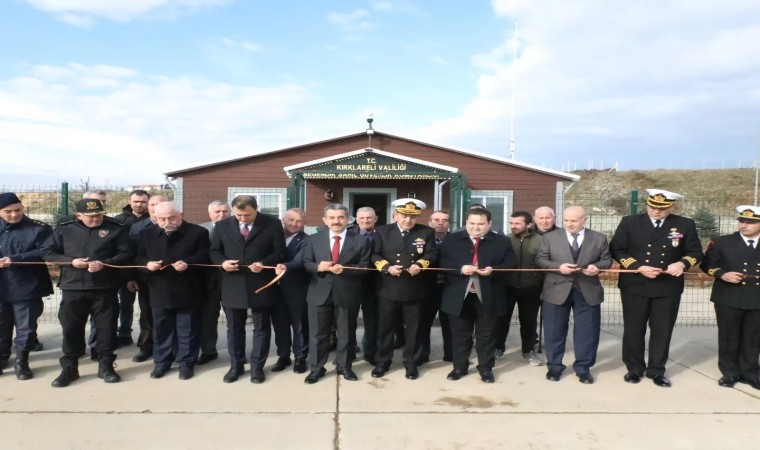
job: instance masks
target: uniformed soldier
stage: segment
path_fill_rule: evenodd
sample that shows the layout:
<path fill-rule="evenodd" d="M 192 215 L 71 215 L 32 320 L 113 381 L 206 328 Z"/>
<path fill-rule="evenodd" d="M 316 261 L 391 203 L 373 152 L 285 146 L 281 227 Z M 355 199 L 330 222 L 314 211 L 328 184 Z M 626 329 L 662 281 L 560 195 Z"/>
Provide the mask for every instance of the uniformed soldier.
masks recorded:
<path fill-rule="evenodd" d="M 374 378 L 381 378 L 389 369 L 393 355 L 394 339 L 394 328 L 399 315 L 404 323 L 406 341 L 403 353 L 403 362 L 406 369 L 406 378 L 412 380 L 417 379 L 419 375 L 418 366 L 422 348 L 418 333 L 422 309 L 422 302 L 427 296 L 426 288 L 427 282 L 426 278 L 418 275 L 437 261 L 438 252 L 436 247 L 434 229 L 429 226 L 415 223 L 417 218 L 426 206 L 424 202 L 410 198 L 403 198 L 392 202 L 394 223 L 378 227 L 375 234 L 372 262 L 381 274 L 378 285 L 378 322 L 376 364 L 371 374 Z"/>
<path fill-rule="evenodd" d="M 24 214 L 24 206 L 15 193 L 0 193 L 0 375 L 7 365 L 10 355 L 14 326 L 16 331 L 15 341 L 16 359 L 14 371 L 18 380 L 27 380 L 32 378 L 33 374 L 29 366 L 29 353 L 37 342 L 37 320 L 43 310 L 43 297 L 50 295 L 53 291 L 47 268 L 43 265 L 22 265 L 13 263 L 29 263 L 42 262 L 40 248 L 52 232 L 52 228 L 47 224 L 31 219 Z"/>
<path fill-rule="evenodd" d="M 623 380 L 629 383 L 638 383 L 644 375 L 653 380 L 654 384 L 661 387 L 671 387 L 671 382 L 665 375 L 665 367 L 668 357 L 670 342 L 684 288 L 684 272 L 699 263 L 703 256 L 694 220 L 672 214 L 676 201 L 683 199 L 682 195 L 659 189 L 647 189 L 648 196 L 645 214 L 624 217 L 618 226 L 610 243 L 610 250 L 613 257 L 625 269 L 637 270 L 637 273 L 621 273 L 619 279 L 624 321 L 624 331 L 622 357 L 628 371 Z M 650 329 L 648 362 L 644 360 L 647 323 Z"/>
<path fill-rule="evenodd" d="M 714 303 L 718 330 L 719 353 L 718 363 L 722 376 L 717 384 L 724 387 L 733 387 L 736 382 L 746 383 L 760 390 L 760 366 L 758 362 L 760 355 L 760 254 L 757 243 L 760 238 L 760 207 L 745 205 L 737 207 L 738 231 L 732 234 L 718 237 L 711 241 L 700 268 L 709 275 L 715 277 L 710 300 Z"/>
<path fill-rule="evenodd" d="M 122 224 L 104 220 L 105 211 L 99 199 L 82 199 L 76 203 L 76 221 L 61 224 L 46 241 L 42 250 L 42 256 L 47 262 L 62 263 L 59 287 L 63 293 L 58 316 L 62 326 L 63 336 L 62 346 L 63 356 L 59 359 L 63 371 L 51 384 L 55 387 L 64 387 L 79 378 L 78 358 L 85 350 L 85 327 L 88 315 L 92 314 L 97 334 L 96 352 L 99 360 L 98 377 L 109 383 L 115 383 L 122 380 L 113 367 L 116 330 L 116 310 L 118 306 L 117 290 L 120 284 L 120 275 L 117 269 L 105 265 L 126 265 L 131 259 L 127 230 Z"/>

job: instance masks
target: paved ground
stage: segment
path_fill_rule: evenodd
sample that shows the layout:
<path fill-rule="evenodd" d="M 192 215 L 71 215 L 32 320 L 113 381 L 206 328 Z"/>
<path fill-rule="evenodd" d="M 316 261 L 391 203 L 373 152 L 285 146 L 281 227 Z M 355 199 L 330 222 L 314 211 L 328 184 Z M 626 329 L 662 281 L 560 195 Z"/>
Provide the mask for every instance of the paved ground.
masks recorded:
<path fill-rule="evenodd" d="M 40 333 L 47 350 L 32 355 L 33 380 L 18 382 L 10 371 L 0 377 L 0 431 L 3 449 L 125 449 L 367 449 L 635 449 L 644 448 L 709 449 L 754 448 L 760 438 L 760 392 L 742 384 L 733 389 L 718 387 L 716 328 L 678 328 L 674 337 L 668 373 L 675 385 L 670 389 L 657 388 L 648 380 L 633 386 L 622 381 L 625 371 L 620 361 L 620 328 L 603 329 L 594 385 L 581 385 L 570 369 L 558 384 L 544 380 L 545 368 L 526 365 L 516 351 L 517 343 L 511 335 L 508 354 L 496 364 L 497 383 L 487 386 L 474 374 L 454 383 L 445 379 L 451 365 L 438 360 L 424 366 L 417 381 L 406 380 L 398 358 L 392 370 L 382 379 L 372 379 L 365 361 L 355 365 L 360 381 L 346 382 L 331 372 L 316 385 L 304 385 L 302 375 L 287 371 L 276 375 L 267 370 L 268 379 L 263 385 L 251 385 L 247 375 L 234 384 L 221 383 L 228 366 L 226 356 L 197 370 L 195 379 L 178 381 L 176 369 L 160 381 L 148 378 L 152 363 L 135 364 L 130 359 L 135 347 L 120 349 L 117 370 L 125 381 L 110 386 L 96 378 L 97 363 L 83 358 L 80 367 L 81 378 L 65 389 L 54 389 L 49 385 L 59 372 L 59 327 L 44 324 Z M 439 345 L 432 356 L 441 357 Z M 564 362 L 570 367 L 572 355 Z"/>

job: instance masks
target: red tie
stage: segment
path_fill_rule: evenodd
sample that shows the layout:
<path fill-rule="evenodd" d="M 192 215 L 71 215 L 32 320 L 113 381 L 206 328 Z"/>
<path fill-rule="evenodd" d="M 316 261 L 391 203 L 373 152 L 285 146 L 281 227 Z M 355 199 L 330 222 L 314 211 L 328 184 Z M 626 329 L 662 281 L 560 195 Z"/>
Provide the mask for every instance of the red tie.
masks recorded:
<path fill-rule="evenodd" d="M 479 246 L 480 241 L 481 237 L 475 237 L 474 240 L 474 247 L 472 259 L 472 266 L 477 267 L 478 267 L 478 254 L 477 254 Z"/>
<path fill-rule="evenodd" d="M 245 240 L 246 239 L 247 239 L 249 235 L 249 231 L 247 223 L 246 225 L 245 223 L 241 230 L 241 234 Z"/>
<path fill-rule="evenodd" d="M 340 241 L 341 237 L 339 236 L 334 236 L 334 242 L 332 248 L 332 260 L 333 264 L 337 264 L 339 256 L 340 250 Z"/>

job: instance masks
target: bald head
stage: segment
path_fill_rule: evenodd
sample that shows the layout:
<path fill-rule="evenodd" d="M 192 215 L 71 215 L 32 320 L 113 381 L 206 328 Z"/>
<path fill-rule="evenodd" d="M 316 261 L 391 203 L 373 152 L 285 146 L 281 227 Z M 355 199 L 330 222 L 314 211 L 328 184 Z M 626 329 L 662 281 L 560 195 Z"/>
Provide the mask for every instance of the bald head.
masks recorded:
<path fill-rule="evenodd" d="M 563 228 L 569 233 L 576 233 L 585 228 L 586 216 L 584 209 L 579 206 L 570 206 L 565 209 L 563 213 Z"/>

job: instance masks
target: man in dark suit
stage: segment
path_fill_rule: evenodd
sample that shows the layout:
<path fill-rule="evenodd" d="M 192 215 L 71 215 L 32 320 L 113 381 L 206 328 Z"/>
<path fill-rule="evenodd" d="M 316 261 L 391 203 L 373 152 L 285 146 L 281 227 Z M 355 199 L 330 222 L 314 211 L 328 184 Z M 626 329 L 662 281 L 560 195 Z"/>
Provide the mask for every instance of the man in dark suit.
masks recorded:
<path fill-rule="evenodd" d="M 760 238 L 760 208 L 748 205 L 737 206 L 738 233 L 718 237 L 711 241 L 701 264 L 701 269 L 715 278 L 710 299 L 714 304 L 718 329 L 719 352 L 718 365 L 722 375 L 717 384 L 724 387 L 733 387 L 736 382 L 746 383 L 756 389 L 760 389 L 760 366 L 758 362 L 760 355 L 760 252 L 757 245 Z"/>
<path fill-rule="evenodd" d="M 432 328 L 436 315 L 438 315 L 443 343 L 443 361 L 452 362 L 451 335 L 447 314 L 440 310 L 444 286 L 445 274 L 439 271 L 430 271 L 424 275 L 428 280 L 428 299 L 424 300 L 419 331 L 422 349 L 419 363 L 421 364 L 429 361 L 431 349 L 431 336 Z M 428 225 L 434 229 L 436 246 L 440 245 L 449 232 L 449 214 L 445 211 L 435 211 L 430 216 Z"/>
<path fill-rule="evenodd" d="M 303 251 L 309 236 L 304 232 L 305 220 L 305 211 L 299 208 L 292 208 L 285 212 L 282 221 L 285 238 L 285 248 L 284 261 L 279 268 L 286 270 L 285 275 L 278 282 L 280 300 L 275 304 L 272 314 L 272 319 L 278 358 L 271 370 L 276 373 L 291 365 L 290 355 L 291 349 L 295 359 L 293 371 L 297 373 L 304 373 L 307 369 L 306 359 L 308 355 L 308 322 L 306 296 L 310 278 L 304 267 L 303 258 Z"/>
<path fill-rule="evenodd" d="M 437 261 L 438 251 L 435 242 L 434 230 L 428 226 L 415 223 L 426 204 L 418 199 L 404 198 L 392 202 L 394 223 L 378 227 L 376 231 L 372 261 L 378 271 L 382 272 L 378 287 L 378 340 L 375 358 L 376 365 L 372 372 L 373 377 L 380 378 L 389 370 L 394 350 L 394 328 L 400 316 L 404 325 L 406 340 L 403 353 L 403 362 L 406 369 L 405 377 L 413 381 L 419 377 L 418 366 L 422 348 L 418 331 L 421 318 L 423 300 L 427 298 L 427 279 L 420 275 L 424 269 L 429 267 Z"/>
<path fill-rule="evenodd" d="M 204 297 L 204 279 L 202 275 L 203 268 L 192 266 L 196 264 L 209 264 L 208 252 L 210 244 L 208 233 L 203 227 L 185 222 L 173 202 L 163 202 L 156 205 L 154 214 L 158 226 L 147 229 L 140 234 L 135 262 L 139 265 L 145 265 L 148 272 L 146 278 L 151 293 L 150 299 L 153 318 L 154 340 L 153 359 L 155 365 L 150 378 L 162 378 L 176 360 L 180 365 L 179 378 L 185 380 L 192 378 L 198 354 L 198 317 L 199 307 Z"/>
<path fill-rule="evenodd" d="M 309 322 L 309 354 L 310 372 L 305 379 L 305 383 L 312 384 L 318 381 L 326 372 L 324 366 L 328 358 L 329 350 L 329 337 L 333 324 L 337 330 L 337 344 L 336 353 L 337 371 L 345 380 L 354 381 L 358 379 L 351 367 L 355 354 L 357 317 L 361 301 L 361 289 L 365 271 L 345 269 L 352 267 L 363 269 L 369 268 L 371 250 L 366 239 L 346 229 L 348 221 L 348 208 L 340 204 L 331 204 L 325 207 L 323 221 L 328 228 L 313 235 L 307 240 L 303 255 L 304 265 L 307 272 L 311 274 L 307 297 Z"/>
<path fill-rule="evenodd" d="M 452 269 L 446 273 L 441 309 L 448 314 L 452 340 L 453 370 L 446 376 L 450 380 L 458 380 L 468 373 L 469 358 L 472 348 L 473 330 L 475 335 L 475 344 L 478 360 L 477 368 L 483 382 L 491 383 L 495 381 L 492 370 L 495 358 L 496 330 L 500 317 L 506 314 L 506 297 L 504 283 L 505 273 L 493 272 L 493 269 L 510 269 L 516 267 L 516 259 L 511 243 L 504 235 L 490 232 L 491 212 L 484 208 L 471 209 L 466 214 L 465 230 L 446 236 L 440 248 L 440 268 Z"/>
<path fill-rule="evenodd" d="M 376 352 L 377 342 L 378 310 L 376 286 L 379 273 L 373 272 L 369 272 L 364 277 L 362 283 L 361 306 L 362 318 L 364 331 L 361 344 L 363 355 L 363 359 L 374 366 L 375 362 L 374 356 Z M 355 229 L 359 235 L 365 238 L 368 243 L 371 250 L 374 244 L 375 227 L 378 219 L 375 210 L 371 207 L 359 207 L 356 212 L 356 225 Z"/>
<path fill-rule="evenodd" d="M 233 216 L 217 223 L 211 243 L 210 257 L 215 264 L 222 266 L 222 302 L 227 318 L 227 338 L 231 367 L 222 380 L 226 383 L 235 382 L 244 371 L 245 351 L 245 325 L 250 307 L 253 326 L 252 347 L 250 356 L 251 372 L 251 382 L 257 384 L 265 382 L 264 366 L 269 352 L 271 333 L 271 309 L 277 300 L 277 289 L 266 289 L 257 294 L 256 290 L 267 284 L 273 277 L 272 272 L 264 271 L 263 266 L 273 266 L 283 260 L 285 238 L 279 219 L 258 212 L 257 198 L 247 195 L 241 195 L 234 198 L 231 204 Z M 278 275 L 282 270 L 274 270 Z"/>
<path fill-rule="evenodd" d="M 623 309 L 624 329 L 622 357 L 628 372 L 623 379 L 629 383 L 638 383 L 645 374 L 659 387 L 671 387 L 671 382 L 665 375 L 665 367 L 668 357 L 670 343 L 678 312 L 681 295 L 684 289 L 684 272 L 699 263 L 702 258 L 702 248 L 697 233 L 695 221 L 672 213 L 676 201 L 684 197 L 675 193 L 658 189 L 647 189 L 648 196 L 645 214 L 624 217 L 618 226 L 610 243 L 610 252 L 623 268 L 637 271 L 637 273 L 621 273 L 618 281 Z M 645 337 L 648 323 L 650 329 L 648 361 L 645 361 Z"/>
<path fill-rule="evenodd" d="M 205 288 L 206 298 L 201 302 L 199 319 L 200 325 L 199 339 L 200 353 L 196 365 L 203 365 L 218 358 L 217 344 L 218 338 L 218 322 L 221 304 L 221 270 L 216 268 L 208 268 L 204 273 L 206 284 Z M 221 200 L 213 200 L 208 207 L 210 221 L 198 224 L 208 231 L 210 240 L 213 236 L 216 223 L 231 216 L 230 206 Z"/>
<path fill-rule="evenodd" d="M 574 318 L 573 337 L 575 360 L 573 367 L 580 383 L 592 384 L 594 379 L 590 371 L 596 361 L 600 332 L 601 304 L 604 299 L 604 292 L 598 277 L 600 269 L 608 269 L 612 262 L 606 237 L 600 233 L 585 228 L 586 216 L 582 207 L 570 206 L 563 211 L 563 228 L 544 234 L 536 258 L 536 267 L 544 269 L 558 269 L 560 273 L 546 272 L 542 291 L 544 318 L 544 332 L 548 371 L 545 378 L 551 381 L 559 381 L 566 366 L 561 363 L 564 355 L 571 309 Z"/>

